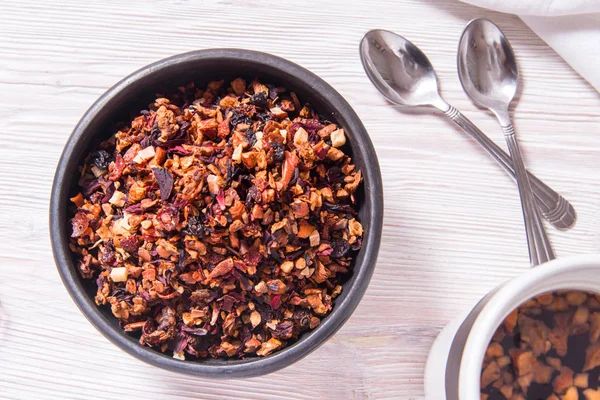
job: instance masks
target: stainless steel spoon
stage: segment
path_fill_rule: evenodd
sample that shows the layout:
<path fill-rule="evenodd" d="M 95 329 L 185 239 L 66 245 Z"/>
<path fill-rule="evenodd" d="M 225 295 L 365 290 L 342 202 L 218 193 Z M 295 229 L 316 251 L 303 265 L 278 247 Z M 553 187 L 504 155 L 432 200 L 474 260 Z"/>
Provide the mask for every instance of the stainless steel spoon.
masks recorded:
<path fill-rule="evenodd" d="M 518 69 L 513 51 L 507 39 L 498 27 L 491 21 L 484 19 L 477 19 L 470 22 L 464 30 L 460 41 L 458 53 L 458 67 L 459 77 L 464 90 L 473 101 L 483 107 L 487 108 L 495 114 L 502 127 L 512 159 L 522 206 L 531 262 L 534 266 L 554 258 L 550 242 L 547 236 L 537 208 L 534 202 L 534 197 L 522 156 L 509 113 L 509 105 L 516 93 L 519 79 Z"/>
<path fill-rule="evenodd" d="M 439 93 L 436 74 L 430 62 L 423 52 L 408 40 L 392 32 L 381 30 L 372 30 L 365 35 L 360 44 L 360 56 L 366 73 L 377 89 L 394 103 L 406 106 L 432 106 L 440 110 L 471 136 L 515 179 L 515 172 L 509 155 L 499 147 L 456 109 L 443 100 Z M 575 211 L 569 202 L 529 172 L 529 178 L 538 206 L 547 220 L 558 229 L 568 229 L 575 223 Z"/>

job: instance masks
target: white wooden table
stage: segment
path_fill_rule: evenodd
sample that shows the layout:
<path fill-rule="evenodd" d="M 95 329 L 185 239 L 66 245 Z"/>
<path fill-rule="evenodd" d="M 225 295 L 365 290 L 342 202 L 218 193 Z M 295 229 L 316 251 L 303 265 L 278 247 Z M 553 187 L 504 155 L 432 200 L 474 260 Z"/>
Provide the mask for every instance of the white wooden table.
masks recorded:
<path fill-rule="evenodd" d="M 370 28 L 385 28 L 401 33 L 423 49 L 436 67 L 444 96 L 503 146 L 500 128 L 490 114 L 476 108 L 460 89 L 455 67 L 455 51 L 462 28 L 470 18 L 487 17 L 497 22 L 510 39 L 518 56 L 523 88 L 513 110 L 515 123 L 530 169 L 570 200 L 578 211 L 577 226 L 569 232 L 548 231 L 559 256 L 600 250 L 600 96 L 516 17 L 490 12 L 450 0 L 338 1 L 293 2 L 269 0 L 213 1 L 140 0 L 91 2 L 63 1 L 4 1 L 0 7 L 0 399 L 160 399 L 164 398 L 249 399 L 423 399 L 423 366 L 433 340 L 445 324 L 496 285 L 529 267 L 516 185 L 475 144 L 441 116 L 429 110 L 406 114 L 388 104 L 369 82 L 362 69 L 357 52 L 359 39 Z M 385 187 L 385 227 L 377 269 L 363 301 L 347 324 L 328 342 L 301 362 L 273 375 L 245 380 L 214 381 L 173 374 L 144 364 L 114 347 L 85 320 L 63 287 L 52 260 L 47 226 L 49 194 L 55 166 L 72 128 L 91 103 L 116 81 L 146 64 L 177 53 L 209 47 L 238 47 L 271 52 L 303 65 L 331 83 L 351 104 L 367 126 L 378 153 Z"/>

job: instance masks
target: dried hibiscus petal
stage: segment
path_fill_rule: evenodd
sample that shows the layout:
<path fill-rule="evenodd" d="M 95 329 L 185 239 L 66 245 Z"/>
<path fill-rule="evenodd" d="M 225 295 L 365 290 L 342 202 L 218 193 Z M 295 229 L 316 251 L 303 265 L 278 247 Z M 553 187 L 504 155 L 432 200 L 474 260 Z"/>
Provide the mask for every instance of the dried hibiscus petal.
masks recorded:
<path fill-rule="evenodd" d="M 124 211 L 125 211 L 132 214 L 139 214 L 143 213 L 144 209 L 141 203 L 137 203 L 129 206 L 124 209 Z"/>
<path fill-rule="evenodd" d="M 275 142 L 271 142 L 270 145 L 273 150 L 273 160 L 278 163 L 282 162 L 284 160 L 285 156 L 285 148 L 282 144 Z"/>
<path fill-rule="evenodd" d="M 333 166 L 327 170 L 327 176 L 330 183 L 331 185 L 336 184 L 343 183 L 344 181 L 345 176 L 342 172 L 340 168 L 336 166 Z"/>
<path fill-rule="evenodd" d="M 275 310 L 278 309 L 281 303 L 281 295 L 274 295 L 271 299 L 270 304 L 271 308 Z"/>
<path fill-rule="evenodd" d="M 179 145 L 180 146 L 175 146 L 169 149 L 169 153 L 173 153 L 184 156 L 192 154 L 192 152 L 184 148 L 183 146 Z"/>
<path fill-rule="evenodd" d="M 259 107 L 263 108 L 267 108 L 268 106 L 267 99 L 267 95 L 266 93 L 261 91 L 251 96 L 250 101 L 253 104 Z"/>
<path fill-rule="evenodd" d="M 159 186 L 160 192 L 160 196 L 161 200 L 166 201 L 170 197 L 174 182 L 173 177 L 169 171 L 164 168 L 156 167 L 151 169 L 152 170 L 157 181 Z"/>
<path fill-rule="evenodd" d="M 208 330 L 207 330 L 203 328 L 192 328 L 185 325 L 181 326 L 182 331 L 195 336 L 205 336 L 208 334 Z"/>

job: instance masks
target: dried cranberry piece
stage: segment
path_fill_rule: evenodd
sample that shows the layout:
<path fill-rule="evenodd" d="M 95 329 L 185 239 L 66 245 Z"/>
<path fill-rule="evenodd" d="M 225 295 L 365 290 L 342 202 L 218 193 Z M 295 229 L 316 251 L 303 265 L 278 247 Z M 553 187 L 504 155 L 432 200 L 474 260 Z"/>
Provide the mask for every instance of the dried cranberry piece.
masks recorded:
<path fill-rule="evenodd" d="M 318 119 L 308 119 L 303 124 L 305 129 L 310 132 L 313 131 L 317 131 L 323 128 L 323 124 L 320 123 Z"/>
<path fill-rule="evenodd" d="M 125 211 L 132 214 L 142 214 L 144 210 L 141 203 L 136 203 L 138 204 L 131 205 L 125 208 Z"/>
<path fill-rule="evenodd" d="M 179 145 L 174 147 L 173 147 L 168 150 L 169 153 L 174 153 L 179 155 L 186 156 L 192 154 L 192 152 L 184 148 L 183 146 Z"/>
<path fill-rule="evenodd" d="M 105 194 L 102 199 L 102 203 L 105 203 L 109 201 L 109 200 L 113 195 L 116 190 L 116 188 L 114 184 L 114 182 L 109 182 L 111 183 L 107 185 L 105 189 Z"/>

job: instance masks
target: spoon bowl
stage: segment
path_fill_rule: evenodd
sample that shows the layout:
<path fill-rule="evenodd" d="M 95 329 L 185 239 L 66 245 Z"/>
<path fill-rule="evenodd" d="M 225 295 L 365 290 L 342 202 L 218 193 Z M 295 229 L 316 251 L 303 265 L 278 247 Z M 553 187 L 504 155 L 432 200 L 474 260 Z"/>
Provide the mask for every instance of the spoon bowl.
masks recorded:
<path fill-rule="evenodd" d="M 438 91 L 437 77 L 432 65 L 424 53 L 415 45 L 401 36 L 389 31 L 377 29 L 369 31 L 363 38 L 360 44 L 360 50 L 361 60 L 368 77 L 380 92 L 395 104 L 410 106 L 432 105 L 443 103 Z"/>
<path fill-rule="evenodd" d="M 509 124 L 508 113 L 508 108 L 516 93 L 519 80 L 519 74 L 513 49 L 502 32 L 493 22 L 483 19 L 477 19 L 470 22 L 466 27 L 460 40 L 458 54 L 458 70 L 460 79 L 464 89 L 474 102 L 483 107 L 490 109 L 501 121 L 504 127 Z"/>

